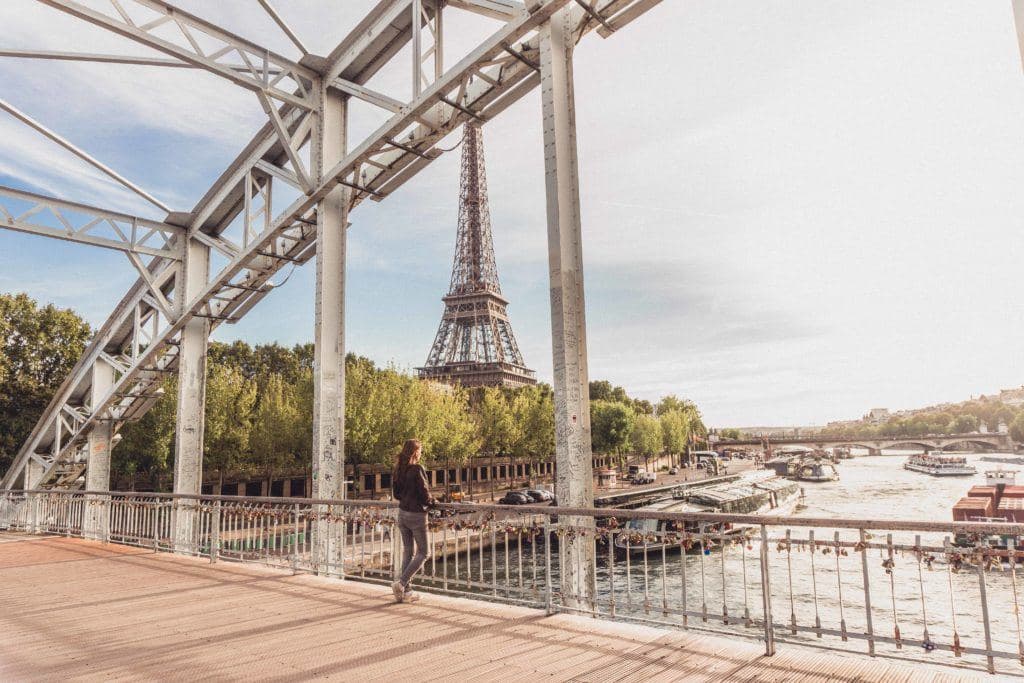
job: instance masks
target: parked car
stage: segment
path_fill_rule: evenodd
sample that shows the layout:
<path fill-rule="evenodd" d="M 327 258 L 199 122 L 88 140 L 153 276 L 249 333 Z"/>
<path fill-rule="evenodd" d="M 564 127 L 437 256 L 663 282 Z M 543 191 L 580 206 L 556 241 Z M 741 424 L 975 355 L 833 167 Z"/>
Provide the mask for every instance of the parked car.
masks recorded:
<path fill-rule="evenodd" d="M 520 491 L 509 491 L 498 502 L 499 504 L 508 505 L 529 505 L 535 502 L 531 497 L 524 492 Z"/>
<path fill-rule="evenodd" d="M 677 467 L 671 467 L 668 471 L 669 476 L 670 475 L 674 475 L 678 474 L 679 471 Z"/>
<path fill-rule="evenodd" d="M 553 494 L 547 491 L 538 489 L 531 489 L 524 491 L 526 495 L 530 496 L 535 502 L 542 503 L 551 501 L 554 497 Z"/>

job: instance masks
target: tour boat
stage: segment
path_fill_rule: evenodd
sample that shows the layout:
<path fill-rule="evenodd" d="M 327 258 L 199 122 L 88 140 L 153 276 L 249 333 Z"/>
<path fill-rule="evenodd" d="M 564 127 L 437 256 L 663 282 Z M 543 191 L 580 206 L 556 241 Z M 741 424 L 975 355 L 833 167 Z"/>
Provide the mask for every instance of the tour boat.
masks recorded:
<path fill-rule="evenodd" d="M 836 460 L 850 459 L 853 457 L 851 451 L 849 447 L 842 446 L 838 446 L 833 449 L 833 454 Z"/>
<path fill-rule="evenodd" d="M 904 465 L 905 469 L 935 476 L 970 476 L 977 473 L 976 467 L 968 465 L 966 457 L 961 455 L 950 455 L 933 452 L 927 454 L 910 456 Z"/>
<path fill-rule="evenodd" d="M 834 464 L 830 461 L 819 458 L 805 458 L 798 461 L 793 469 L 792 477 L 802 481 L 819 482 L 839 481 L 839 474 Z"/>
<path fill-rule="evenodd" d="M 668 513 L 714 513 L 787 515 L 793 513 L 801 500 L 802 492 L 797 484 L 763 471 L 748 473 L 738 481 L 674 491 L 672 498 L 663 499 L 637 509 L 637 511 Z M 634 554 L 663 550 L 679 550 L 682 535 L 703 534 L 711 536 L 709 545 L 720 543 L 721 538 L 738 534 L 748 526 L 706 521 L 686 521 L 681 529 L 676 528 L 675 523 L 660 519 L 631 519 L 624 530 L 616 535 L 614 543 L 617 550 Z M 703 549 L 699 539 L 694 539 L 693 551 Z M 663 537 L 676 531 L 681 536 Z"/>

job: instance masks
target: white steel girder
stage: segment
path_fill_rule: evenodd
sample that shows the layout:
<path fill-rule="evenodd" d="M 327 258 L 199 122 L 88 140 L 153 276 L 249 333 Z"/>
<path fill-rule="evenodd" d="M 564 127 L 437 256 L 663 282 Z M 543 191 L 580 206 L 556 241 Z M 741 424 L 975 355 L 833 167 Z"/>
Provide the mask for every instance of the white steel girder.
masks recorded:
<path fill-rule="evenodd" d="M 445 3 L 474 11 L 497 12 L 507 21 L 468 55 L 424 86 L 419 96 L 406 103 L 389 102 L 395 113 L 380 127 L 306 185 L 299 170 L 288 163 L 317 124 L 317 81 L 352 97 L 356 85 L 373 95 L 363 84 L 411 40 L 413 0 L 382 0 L 327 58 L 308 57 L 316 71 L 263 51 L 253 71 L 241 74 L 226 63 L 227 55 L 250 64 L 252 44 L 156 0 L 118 0 L 115 15 L 101 15 L 68 0 L 39 0 L 227 78 L 262 95 L 276 113 L 224 173 L 189 214 L 170 214 L 164 223 L 186 229 L 191 242 L 202 243 L 229 259 L 200 286 L 183 291 L 181 261 L 154 255 L 149 265 L 133 260 L 147 272 L 122 299 L 44 413 L 1 483 L 9 489 L 29 461 L 47 463 L 40 484 L 50 486 L 63 478 L 82 450 L 83 440 L 101 420 L 111 420 L 115 432 L 124 421 L 140 418 L 158 397 L 162 378 L 179 366 L 183 336 L 196 320 L 205 321 L 205 335 L 222 322 L 233 322 L 250 310 L 271 288 L 270 279 L 285 266 L 308 261 L 316 253 L 318 207 L 340 185 L 346 188 L 347 212 L 368 197 L 379 202 L 441 154 L 434 146 L 466 120 L 487 121 L 540 84 L 539 27 L 563 7 L 572 42 L 625 16 L 647 0 L 598 0 L 589 6 L 606 21 L 568 0 L 532 0 L 524 6 L 501 0 Z M 178 46 L 151 44 L 154 22 L 175 24 L 186 35 L 199 30 L 229 46 L 207 55 Z M 104 355 L 117 359 L 113 389 L 99 405 L 85 407 L 91 368 Z M 300 197 L 272 214 L 269 188 L 278 181 L 302 188 Z M 256 78 L 274 68 L 300 82 L 292 92 L 278 92 L 285 78 Z M 233 241 L 220 233 L 242 215 L 243 237 Z M 140 6 L 160 16 L 144 24 L 123 7 Z M 72 410 L 77 419 L 66 420 Z"/>
<path fill-rule="evenodd" d="M 181 227 L 41 195 L 0 186 L 0 227 L 12 230 L 111 249 L 142 256 L 181 260 L 181 238 L 185 231 Z"/>

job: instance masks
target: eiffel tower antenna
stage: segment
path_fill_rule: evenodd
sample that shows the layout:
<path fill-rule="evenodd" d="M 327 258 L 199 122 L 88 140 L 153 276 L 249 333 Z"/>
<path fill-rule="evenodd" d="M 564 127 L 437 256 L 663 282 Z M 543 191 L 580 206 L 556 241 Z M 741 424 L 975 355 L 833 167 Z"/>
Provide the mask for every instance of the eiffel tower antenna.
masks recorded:
<path fill-rule="evenodd" d="M 420 377 L 466 386 L 520 386 L 536 384 L 535 373 L 526 367 L 514 336 L 506 309 L 508 302 L 501 294 L 492 240 L 481 130 L 477 124 L 467 123 L 464 127 L 460 189 L 458 233 L 449 292 L 443 299 L 445 308 L 439 328 L 424 367 L 418 369 Z"/>

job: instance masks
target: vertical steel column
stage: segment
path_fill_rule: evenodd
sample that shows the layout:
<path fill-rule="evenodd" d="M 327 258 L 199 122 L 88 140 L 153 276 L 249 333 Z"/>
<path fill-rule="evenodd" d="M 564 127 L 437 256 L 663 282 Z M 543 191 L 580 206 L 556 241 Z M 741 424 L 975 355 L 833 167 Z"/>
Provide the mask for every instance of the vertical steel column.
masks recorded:
<path fill-rule="evenodd" d="M 112 444 L 113 426 L 110 421 L 101 419 L 88 435 L 88 457 L 85 488 L 86 492 L 110 490 L 110 464 Z M 87 538 L 98 540 L 106 540 L 109 508 L 109 497 L 101 496 L 86 496 L 83 535 Z M 114 368 L 101 360 L 93 364 L 90 393 L 91 397 L 90 405 L 97 406 L 106 398 L 114 384 Z"/>
<path fill-rule="evenodd" d="M 43 464 L 38 461 L 33 457 L 30 457 L 26 460 L 23 472 L 24 486 L 24 490 L 32 490 L 37 488 L 45 472 L 45 468 Z M 26 494 L 26 503 L 28 511 L 26 520 L 27 530 L 30 533 L 36 533 L 38 529 L 38 503 L 36 494 Z"/>
<path fill-rule="evenodd" d="M 347 204 L 347 194 L 344 186 L 338 185 L 318 204 L 317 219 L 313 440 L 313 497 L 321 499 L 343 499 L 346 493 L 344 470 L 345 354 L 344 323 Z M 320 108 L 312 137 L 312 165 L 318 179 L 346 153 L 347 107 L 344 98 L 320 84 Z M 314 522 L 314 563 L 319 573 L 329 573 L 340 566 L 341 525 L 318 519 Z M 327 514 L 327 506 L 317 506 L 317 514 Z"/>
<path fill-rule="evenodd" d="M 176 428 L 175 436 L 174 493 L 198 495 L 201 491 L 207 347 L 209 332 L 208 319 L 196 317 L 189 321 L 182 330 L 179 349 Z M 191 238 L 185 250 L 185 258 L 174 296 L 176 313 L 180 315 L 188 301 L 198 294 L 209 279 L 209 247 Z M 197 506 L 195 500 L 177 500 L 173 524 L 174 546 L 176 552 L 191 552 L 193 543 L 192 530 L 197 528 Z"/>
<path fill-rule="evenodd" d="M 556 493 L 560 505 L 589 508 L 593 503 L 593 484 L 580 209 L 575 124 L 572 57 L 573 45 L 568 10 L 561 10 L 540 27 L 541 86 L 546 186 L 553 358 L 557 478 Z M 562 598 L 569 607 L 590 610 L 593 606 L 593 545 L 590 538 L 566 535 L 560 547 Z M 582 527 L 593 526 L 593 518 L 560 516 L 560 524 Z"/>

